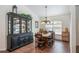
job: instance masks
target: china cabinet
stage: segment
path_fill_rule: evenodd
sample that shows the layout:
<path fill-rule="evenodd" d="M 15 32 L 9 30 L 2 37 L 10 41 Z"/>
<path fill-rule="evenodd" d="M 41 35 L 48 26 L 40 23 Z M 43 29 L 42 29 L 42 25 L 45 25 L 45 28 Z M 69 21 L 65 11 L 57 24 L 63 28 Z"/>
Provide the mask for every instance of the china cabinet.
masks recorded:
<path fill-rule="evenodd" d="M 15 50 L 15 49 L 28 44 L 33 42 L 33 38 L 32 27 L 32 17 L 28 15 L 24 16 L 23 16 L 20 14 L 15 13 L 11 12 L 9 12 L 7 13 L 8 19 L 8 30 L 7 43 L 7 49 L 8 51 L 12 51 Z"/>

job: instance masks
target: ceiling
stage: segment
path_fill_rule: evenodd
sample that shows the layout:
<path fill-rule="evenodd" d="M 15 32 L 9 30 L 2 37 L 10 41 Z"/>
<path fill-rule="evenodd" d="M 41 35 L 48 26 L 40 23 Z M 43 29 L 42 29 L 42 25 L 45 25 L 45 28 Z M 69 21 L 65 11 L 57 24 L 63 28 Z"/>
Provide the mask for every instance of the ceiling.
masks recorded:
<path fill-rule="evenodd" d="M 69 6 L 67 5 L 48 5 L 47 8 L 47 16 L 51 16 L 58 15 L 62 14 L 69 13 Z M 27 5 L 27 9 L 28 8 L 34 13 L 38 16 L 45 16 L 45 5 Z"/>

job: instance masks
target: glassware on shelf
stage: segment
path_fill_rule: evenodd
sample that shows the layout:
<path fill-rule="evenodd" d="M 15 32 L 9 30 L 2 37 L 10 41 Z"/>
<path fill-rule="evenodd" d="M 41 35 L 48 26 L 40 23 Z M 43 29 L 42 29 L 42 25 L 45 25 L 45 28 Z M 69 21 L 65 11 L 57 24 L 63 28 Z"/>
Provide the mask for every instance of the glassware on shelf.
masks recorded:
<path fill-rule="evenodd" d="M 18 34 L 20 32 L 20 28 L 19 30 L 20 26 L 19 19 L 17 18 L 13 18 L 13 32 L 14 34 Z"/>
<path fill-rule="evenodd" d="M 22 28 L 21 29 L 22 33 L 25 33 L 26 31 L 26 21 L 22 20 L 22 25 L 21 26 Z"/>
<path fill-rule="evenodd" d="M 27 21 L 27 32 L 30 32 L 31 30 L 31 21 Z"/>
<path fill-rule="evenodd" d="M 18 34 L 30 32 L 32 31 L 32 21 L 31 16 L 25 15 L 26 16 L 22 16 L 22 15 L 10 12 L 6 14 L 8 14 L 8 34 Z"/>
<path fill-rule="evenodd" d="M 8 23 L 9 29 L 8 27 L 9 33 L 10 35 L 11 33 L 11 21 L 9 19 L 9 25 Z"/>

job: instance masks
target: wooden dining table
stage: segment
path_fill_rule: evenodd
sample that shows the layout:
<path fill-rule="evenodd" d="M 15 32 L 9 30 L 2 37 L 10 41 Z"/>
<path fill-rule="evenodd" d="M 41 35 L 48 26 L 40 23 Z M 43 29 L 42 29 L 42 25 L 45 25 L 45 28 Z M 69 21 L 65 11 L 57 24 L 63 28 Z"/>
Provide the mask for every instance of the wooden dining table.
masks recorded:
<path fill-rule="evenodd" d="M 36 33 L 35 36 L 36 40 L 34 41 L 36 42 L 35 47 L 37 47 L 38 46 L 40 42 L 44 41 L 44 43 L 45 45 L 43 46 L 48 47 L 52 46 L 53 41 L 53 37 L 51 36 L 53 36 L 51 32 L 47 32 L 49 33 Z"/>
<path fill-rule="evenodd" d="M 51 33 L 45 33 L 47 34 L 42 33 L 42 37 L 44 41 L 45 39 L 45 46 L 48 47 L 48 37 L 51 36 Z"/>

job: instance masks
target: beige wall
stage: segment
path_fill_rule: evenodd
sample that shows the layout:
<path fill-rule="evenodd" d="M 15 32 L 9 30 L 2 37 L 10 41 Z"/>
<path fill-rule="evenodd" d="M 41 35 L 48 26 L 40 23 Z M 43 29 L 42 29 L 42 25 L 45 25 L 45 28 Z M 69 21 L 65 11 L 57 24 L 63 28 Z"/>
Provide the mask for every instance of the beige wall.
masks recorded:
<path fill-rule="evenodd" d="M 11 6 L 0 6 L 0 50 L 5 50 L 6 48 L 6 43 L 7 45 L 6 41 L 7 29 L 6 25 L 7 25 L 6 21 L 7 23 L 6 13 L 9 11 L 11 11 Z"/>
<path fill-rule="evenodd" d="M 76 8 L 76 39 L 77 37 L 76 45 L 78 45 L 79 47 L 79 5 L 77 5 Z"/>
<path fill-rule="evenodd" d="M 6 50 L 7 46 L 7 18 L 6 13 L 12 10 L 12 6 L 8 5 L 0 5 L 0 50 Z M 34 28 L 35 22 L 33 22 L 39 18 L 25 6 L 21 5 L 23 6 L 20 5 L 16 7 L 18 7 L 18 13 L 22 13 L 31 14 L 33 18 L 32 25 L 33 29 L 32 27 L 33 32 L 35 32 L 35 26 Z"/>

